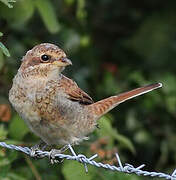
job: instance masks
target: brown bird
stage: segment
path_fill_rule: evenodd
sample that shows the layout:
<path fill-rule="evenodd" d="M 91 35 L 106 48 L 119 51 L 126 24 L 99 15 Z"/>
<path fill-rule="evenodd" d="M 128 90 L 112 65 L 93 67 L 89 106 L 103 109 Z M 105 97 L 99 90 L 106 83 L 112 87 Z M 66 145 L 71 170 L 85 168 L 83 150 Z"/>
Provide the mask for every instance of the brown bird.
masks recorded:
<path fill-rule="evenodd" d="M 25 121 L 33 133 L 40 137 L 47 145 L 59 144 L 63 145 L 74 144 L 78 144 L 83 140 L 87 139 L 86 135 L 87 135 L 95 129 L 97 124 L 97 120 L 106 113 L 121 103 L 127 100 L 151 91 L 158 88 L 162 87 L 162 83 L 158 83 L 142 87 L 114 96 L 102 100 L 94 103 L 91 97 L 77 86 L 75 82 L 61 74 L 65 67 L 72 64 L 62 49 L 55 45 L 47 43 L 43 43 L 34 47 L 33 49 L 28 51 L 22 60 L 22 63 L 17 74 L 13 80 L 13 84 L 9 94 L 9 99 L 15 109 Z"/>

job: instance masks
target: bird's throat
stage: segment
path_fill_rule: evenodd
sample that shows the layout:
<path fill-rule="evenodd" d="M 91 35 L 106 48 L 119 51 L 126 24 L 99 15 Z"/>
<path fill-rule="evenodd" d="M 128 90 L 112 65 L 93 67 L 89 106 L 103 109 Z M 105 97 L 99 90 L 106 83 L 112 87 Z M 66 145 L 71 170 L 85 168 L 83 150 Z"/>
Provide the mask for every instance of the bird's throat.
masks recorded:
<path fill-rule="evenodd" d="M 60 68 L 54 67 L 56 68 L 49 66 L 42 66 L 44 67 L 40 66 L 37 67 L 33 66 L 35 67 L 30 67 L 24 70 L 20 70 L 18 73 L 18 75 L 25 79 L 31 79 L 36 80 L 38 79 L 46 81 L 51 80 L 57 80 L 61 73 L 64 69 L 64 67 Z"/>

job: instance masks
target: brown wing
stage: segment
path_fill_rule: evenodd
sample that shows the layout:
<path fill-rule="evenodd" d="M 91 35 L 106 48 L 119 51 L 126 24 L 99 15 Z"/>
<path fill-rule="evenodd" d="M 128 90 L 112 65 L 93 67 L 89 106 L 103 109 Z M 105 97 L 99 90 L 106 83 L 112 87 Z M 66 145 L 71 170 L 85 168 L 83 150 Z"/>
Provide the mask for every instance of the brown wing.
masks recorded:
<path fill-rule="evenodd" d="M 92 98 L 89 95 L 79 88 L 77 84 L 72 80 L 64 76 L 62 76 L 62 77 L 59 84 L 61 88 L 63 88 L 65 92 L 68 96 L 69 99 L 73 101 L 77 101 L 82 104 L 89 105 L 87 104 L 92 104 L 93 102 Z"/>

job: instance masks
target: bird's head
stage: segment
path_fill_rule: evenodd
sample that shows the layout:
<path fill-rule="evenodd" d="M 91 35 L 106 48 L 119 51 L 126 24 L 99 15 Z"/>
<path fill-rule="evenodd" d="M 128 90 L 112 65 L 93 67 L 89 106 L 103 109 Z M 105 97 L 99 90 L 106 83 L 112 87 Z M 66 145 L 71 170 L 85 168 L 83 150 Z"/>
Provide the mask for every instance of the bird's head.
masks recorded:
<path fill-rule="evenodd" d="M 66 56 L 65 52 L 57 46 L 53 44 L 47 43 L 43 43 L 34 47 L 26 53 L 27 54 L 23 57 L 22 62 L 20 69 L 22 72 L 26 72 L 37 71 L 38 73 L 42 72 L 41 73 L 46 75 L 50 74 L 54 72 L 59 73 L 63 71 L 66 66 L 71 65 L 72 65 L 72 63 Z"/>

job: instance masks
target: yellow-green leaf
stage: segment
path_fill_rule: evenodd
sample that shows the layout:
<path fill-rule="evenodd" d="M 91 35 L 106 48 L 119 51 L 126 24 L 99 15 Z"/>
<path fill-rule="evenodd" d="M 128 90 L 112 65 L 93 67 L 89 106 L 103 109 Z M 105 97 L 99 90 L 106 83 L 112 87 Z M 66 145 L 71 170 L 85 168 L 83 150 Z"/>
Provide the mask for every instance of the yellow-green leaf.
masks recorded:
<path fill-rule="evenodd" d="M 94 175 L 95 177 L 95 173 L 96 173 L 94 169 L 95 167 L 88 166 L 88 171 L 89 169 L 88 173 L 85 172 L 84 165 L 80 163 L 73 161 L 66 161 L 63 166 L 62 168 L 62 172 L 66 180 L 79 180 L 77 179 L 92 180 L 93 178 Z"/>
<path fill-rule="evenodd" d="M 10 54 L 7 48 L 0 42 L 0 48 L 1 48 L 3 53 L 8 57 L 10 57 Z"/>
<path fill-rule="evenodd" d="M 132 152 L 134 153 L 135 151 L 135 149 L 131 141 L 126 137 L 118 133 L 116 129 L 113 128 L 109 118 L 107 116 L 103 116 L 99 121 L 100 126 L 100 130 L 97 130 L 98 135 L 101 137 L 105 136 L 109 136 L 110 138 L 109 137 L 109 141 L 113 146 L 113 141 L 116 140 L 122 145 L 127 148 Z"/>
<path fill-rule="evenodd" d="M 15 115 L 12 119 L 10 123 L 9 132 L 9 133 L 11 137 L 17 140 L 22 140 L 25 134 L 26 134 L 30 131 L 29 130 L 24 121 L 17 115 Z"/>
<path fill-rule="evenodd" d="M 4 6 L 0 6 L 0 15 L 9 22 L 9 25 L 12 25 L 16 27 L 16 28 L 20 28 L 27 20 L 29 20 L 33 14 L 34 10 L 34 5 L 33 1 L 29 0 L 19 0 L 19 1 L 15 3 L 15 5 L 13 9 L 9 9 L 8 7 Z"/>
<path fill-rule="evenodd" d="M 7 131 L 3 125 L 0 125 L 0 141 L 2 141 L 6 139 L 8 131 L 7 133 Z"/>
<path fill-rule="evenodd" d="M 17 2 L 14 0 L 0 0 L 2 2 L 7 6 L 9 7 L 7 8 L 13 8 L 13 5 L 9 4 L 12 3 Z"/>
<path fill-rule="evenodd" d="M 56 33 L 60 30 L 60 26 L 57 19 L 56 13 L 55 13 L 53 5 L 52 5 L 51 1 L 47 0 L 35 0 L 36 6 L 37 7 L 41 17 L 45 25 L 50 33 Z"/>

